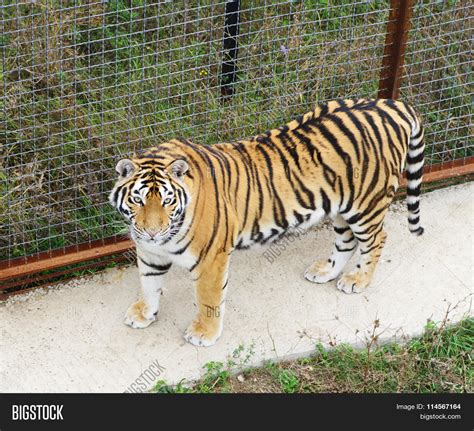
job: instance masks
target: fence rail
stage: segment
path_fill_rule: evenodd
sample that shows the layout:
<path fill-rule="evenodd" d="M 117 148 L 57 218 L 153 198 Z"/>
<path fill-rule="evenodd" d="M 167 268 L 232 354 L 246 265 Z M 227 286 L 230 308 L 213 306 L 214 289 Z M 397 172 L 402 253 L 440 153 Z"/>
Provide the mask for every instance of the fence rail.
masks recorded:
<path fill-rule="evenodd" d="M 472 142 L 472 29 L 474 5 L 470 1 L 350 0 L 231 1 L 197 0 L 185 2 L 142 0 L 0 0 L 0 145 L 0 288 L 8 290 L 32 281 L 60 275 L 77 270 L 77 263 L 90 261 L 87 266 L 104 265 L 132 246 L 121 234 L 125 227 L 105 199 L 115 177 L 113 166 L 120 157 L 178 135 L 206 144 L 243 138 L 280 125 L 322 101 L 337 97 L 400 97 L 412 103 L 424 118 L 427 144 L 426 181 L 473 173 L 474 149 Z"/>

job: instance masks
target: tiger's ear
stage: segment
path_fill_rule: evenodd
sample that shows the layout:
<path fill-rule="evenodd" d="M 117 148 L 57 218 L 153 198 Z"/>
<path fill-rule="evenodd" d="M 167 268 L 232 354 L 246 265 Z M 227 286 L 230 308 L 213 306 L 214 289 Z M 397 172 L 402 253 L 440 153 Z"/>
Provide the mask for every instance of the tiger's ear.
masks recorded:
<path fill-rule="evenodd" d="M 118 174 L 123 178 L 129 177 L 136 169 L 136 165 L 130 160 L 128 159 L 122 159 L 117 163 L 116 168 L 115 168 Z"/>
<path fill-rule="evenodd" d="M 187 162 L 183 160 L 177 160 L 173 162 L 166 168 L 166 170 L 173 178 L 178 179 L 182 179 L 184 175 L 188 170 L 189 166 Z"/>

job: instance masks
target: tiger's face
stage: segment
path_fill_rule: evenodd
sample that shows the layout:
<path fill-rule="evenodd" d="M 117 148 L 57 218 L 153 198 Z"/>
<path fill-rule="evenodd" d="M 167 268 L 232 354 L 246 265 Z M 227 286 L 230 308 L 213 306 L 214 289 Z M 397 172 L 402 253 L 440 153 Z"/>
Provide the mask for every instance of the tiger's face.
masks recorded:
<path fill-rule="evenodd" d="M 116 167 L 119 177 L 109 197 L 110 202 L 123 216 L 130 225 L 131 237 L 136 241 L 160 244 L 166 243 L 177 234 L 183 223 L 186 208 L 190 201 L 187 189 L 183 179 L 188 169 L 188 164 L 183 160 L 177 160 L 166 165 L 152 159 L 134 160 L 124 159 L 119 161 Z"/>

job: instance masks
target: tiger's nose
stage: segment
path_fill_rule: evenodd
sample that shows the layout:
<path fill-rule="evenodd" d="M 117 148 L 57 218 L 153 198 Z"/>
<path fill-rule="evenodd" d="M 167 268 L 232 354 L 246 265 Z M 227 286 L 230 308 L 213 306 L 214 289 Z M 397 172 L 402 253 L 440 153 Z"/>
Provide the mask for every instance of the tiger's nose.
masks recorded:
<path fill-rule="evenodd" d="M 158 235 L 158 230 L 152 229 L 145 229 L 145 231 L 149 236 L 152 240 L 153 239 Z"/>

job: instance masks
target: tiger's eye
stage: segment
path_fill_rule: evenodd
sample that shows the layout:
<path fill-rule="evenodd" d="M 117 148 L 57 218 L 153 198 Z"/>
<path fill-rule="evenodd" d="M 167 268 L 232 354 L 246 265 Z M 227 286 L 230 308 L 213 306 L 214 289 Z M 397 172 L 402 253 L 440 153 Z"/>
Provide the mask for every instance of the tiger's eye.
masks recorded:
<path fill-rule="evenodd" d="M 167 204 L 171 203 L 172 198 L 171 200 L 171 198 L 166 198 L 163 202 L 164 205 L 169 205 Z"/>
<path fill-rule="evenodd" d="M 140 197 L 136 196 L 132 198 L 132 201 L 137 204 L 141 204 L 142 203 L 142 199 Z"/>

